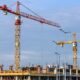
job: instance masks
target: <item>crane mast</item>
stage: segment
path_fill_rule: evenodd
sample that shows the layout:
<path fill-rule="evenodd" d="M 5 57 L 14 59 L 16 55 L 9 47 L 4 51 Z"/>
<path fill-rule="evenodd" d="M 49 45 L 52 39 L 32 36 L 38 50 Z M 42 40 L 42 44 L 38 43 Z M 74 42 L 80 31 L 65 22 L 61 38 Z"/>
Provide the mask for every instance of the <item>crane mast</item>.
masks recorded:
<path fill-rule="evenodd" d="M 20 15 L 16 15 L 16 19 L 15 24 L 16 25 L 15 32 L 15 69 L 18 70 L 19 70 L 20 66 L 20 30 L 21 20 L 21 16 Z M 17 4 L 16 13 L 20 13 L 19 2 L 17 2 Z"/>
<path fill-rule="evenodd" d="M 77 44 L 76 37 L 76 33 L 74 33 L 73 36 L 73 68 L 77 68 Z"/>

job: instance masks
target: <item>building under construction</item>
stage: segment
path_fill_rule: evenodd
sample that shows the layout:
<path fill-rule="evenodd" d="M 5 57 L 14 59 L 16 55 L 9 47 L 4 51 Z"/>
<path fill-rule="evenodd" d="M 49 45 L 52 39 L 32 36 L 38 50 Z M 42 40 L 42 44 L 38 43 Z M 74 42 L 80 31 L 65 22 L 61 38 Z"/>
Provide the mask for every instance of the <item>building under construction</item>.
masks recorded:
<path fill-rule="evenodd" d="M 3 70 L 3 66 L 1 64 L 0 69 L 0 80 L 57 80 L 55 79 L 60 80 L 80 80 L 80 69 L 73 69 L 71 65 L 69 65 L 65 68 L 66 67 L 61 68 L 55 67 L 57 66 L 53 66 L 51 67 L 47 66 L 44 68 L 43 69 L 40 65 L 29 67 L 28 66 L 21 68 L 23 69 L 17 70 L 13 70 L 13 67 L 11 66 L 10 65 L 9 70 Z"/>
<path fill-rule="evenodd" d="M 39 65 L 33 66 L 28 66 L 21 68 L 20 67 L 20 30 L 21 32 L 20 27 L 21 23 L 22 25 L 21 21 L 21 17 L 22 17 L 34 20 L 35 21 L 39 22 L 43 24 L 43 23 L 48 25 L 56 27 L 61 31 L 65 33 L 66 33 L 57 23 L 47 20 L 36 14 L 36 16 L 22 12 L 20 10 L 20 5 L 23 5 L 19 2 L 17 2 L 16 9 L 16 11 L 14 11 L 8 8 L 7 5 L 0 6 L 0 10 L 2 10 L 6 16 L 8 12 L 9 13 L 10 13 L 16 16 L 15 27 L 16 25 L 15 34 L 15 70 L 13 66 L 10 66 L 8 70 L 4 70 L 3 65 L 0 65 L 0 80 L 80 80 L 80 70 L 77 66 L 77 42 L 80 42 L 80 41 L 76 41 L 76 37 L 75 39 L 76 35 L 74 34 L 73 33 L 74 39 L 73 41 L 63 42 L 64 41 L 58 42 L 54 42 L 58 45 L 61 45 L 63 48 L 64 44 L 73 44 L 73 65 L 64 65 L 64 67 L 56 66 L 52 65 L 54 66 L 48 66 L 47 64 L 47 66 L 43 68 L 43 67 Z"/>

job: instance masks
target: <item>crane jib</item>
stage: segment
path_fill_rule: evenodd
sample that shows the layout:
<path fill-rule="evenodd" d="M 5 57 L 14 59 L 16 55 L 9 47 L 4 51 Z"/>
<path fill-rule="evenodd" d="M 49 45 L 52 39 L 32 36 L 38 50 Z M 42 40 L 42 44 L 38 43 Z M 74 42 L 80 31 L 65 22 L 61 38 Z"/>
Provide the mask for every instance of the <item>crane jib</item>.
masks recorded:
<path fill-rule="evenodd" d="M 32 15 L 22 12 L 19 13 L 15 11 L 8 9 L 8 8 L 5 4 L 4 6 L 0 6 L 0 10 L 2 10 L 2 11 L 11 13 L 15 15 L 19 15 L 23 17 L 37 21 L 41 23 L 47 24 L 53 26 L 60 28 L 59 24 L 49 20 L 44 19 L 44 18 Z"/>

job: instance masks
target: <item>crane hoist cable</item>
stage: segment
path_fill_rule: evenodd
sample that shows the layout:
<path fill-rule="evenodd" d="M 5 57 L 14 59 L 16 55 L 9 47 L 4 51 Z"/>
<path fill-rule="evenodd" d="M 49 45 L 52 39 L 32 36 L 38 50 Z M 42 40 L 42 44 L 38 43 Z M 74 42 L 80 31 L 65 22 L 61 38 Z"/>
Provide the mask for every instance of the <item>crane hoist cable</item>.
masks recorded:
<path fill-rule="evenodd" d="M 28 7 L 21 3 L 19 4 L 21 5 L 28 10 L 35 15 L 39 17 L 41 17 L 41 16 Z"/>
<path fill-rule="evenodd" d="M 19 4 L 21 5 L 25 8 L 31 12 L 35 15 L 41 18 L 43 18 L 41 16 L 28 7 L 21 3 Z M 70 33 L 71 32 L 67 32 L 60 28 L 59 29 L 60 31 L 66 34 Z"/>

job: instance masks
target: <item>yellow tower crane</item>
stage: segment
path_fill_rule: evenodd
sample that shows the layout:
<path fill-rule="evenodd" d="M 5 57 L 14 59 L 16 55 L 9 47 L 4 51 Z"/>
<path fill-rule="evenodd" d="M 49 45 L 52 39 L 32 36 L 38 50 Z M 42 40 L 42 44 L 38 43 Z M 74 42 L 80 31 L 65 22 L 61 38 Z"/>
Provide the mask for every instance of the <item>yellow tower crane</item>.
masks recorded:
<path fill-rule="evenodd" d="M 73 48 L 73 68 L 76 69 L 77 67 L 77 43 L 80 42 L 80 40 L 76 40 L 76 33 L 73 33 L 73 40 L 71 41 L 57 41 L 59 42 L 52 41 L 54 42 L 58 45 L 62 46 L 63 48 L 65 44 L 72 44 Z"/>

